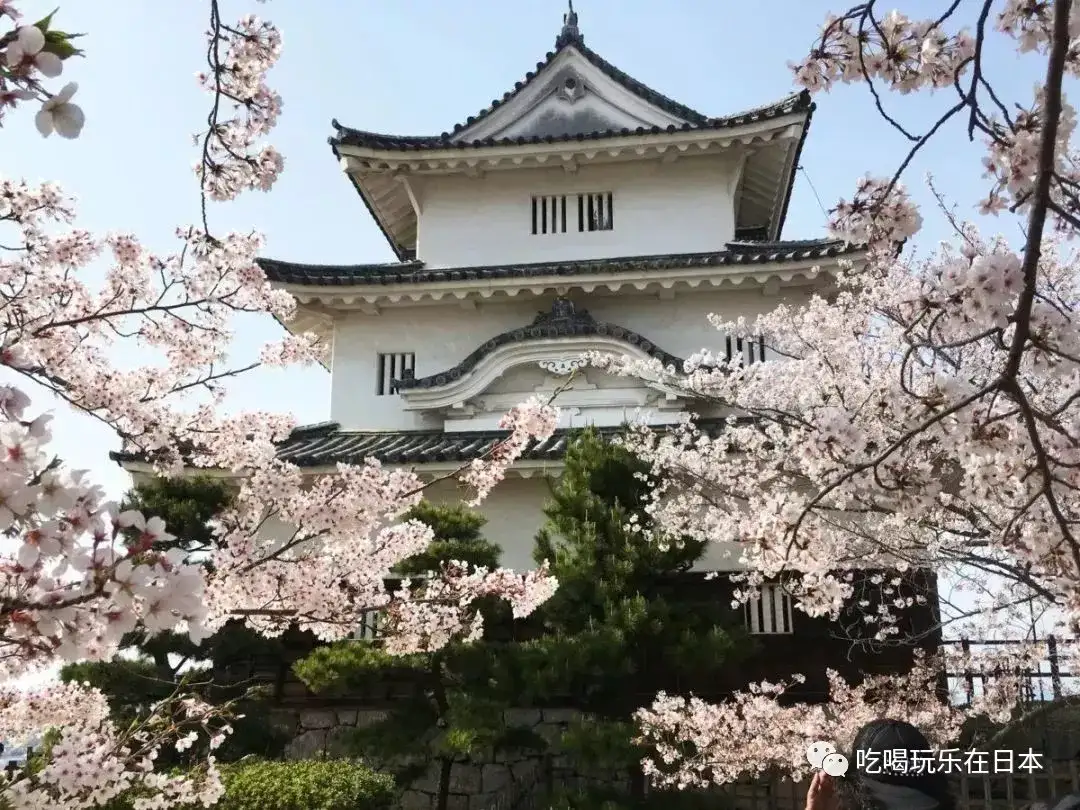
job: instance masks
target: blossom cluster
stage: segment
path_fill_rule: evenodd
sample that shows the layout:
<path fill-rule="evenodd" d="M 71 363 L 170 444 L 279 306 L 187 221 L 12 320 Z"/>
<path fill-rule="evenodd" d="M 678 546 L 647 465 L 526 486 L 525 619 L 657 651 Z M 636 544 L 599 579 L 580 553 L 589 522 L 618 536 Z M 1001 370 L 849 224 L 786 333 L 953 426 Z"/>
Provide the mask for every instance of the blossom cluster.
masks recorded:
<path fill-rule="evenodd" d="M 294 622 L 327 639 L 347 636 L 366 610 L 403 604 L 396 625 L 401 649 L 427 648 L 473 632 L 472 600 L 494 594 L 505 596 L 520 616 L 532 610 L 555 586 L 544 570 L 520 576 L 505 570 L 466 573 L 451 567 L 422 587 L 394 596 L 382 586 L 392 567 L 431 542 L 430 528 L 399 521 L 425 487 L 413 472 L 386 469 L 373 459 L 316 479 L 277 458 L 277 446 L 293 429 L 292 419 L 271 413 L 221 414 L 225 382 L 261 364 L 311 364 L 325 349 L 313 334 L 290 335 L 246 363 L 231 360 L 232 321 L 237 313 L 263 313 L 287 322 L 296 308 L 290 294 L 272 288 L 255 259 L 263 241 L 254 233 L 211 234 L 206 223 L 178 228 L 179 249 L 172 255 L 155 255 L 130 234 L 94 235 L 75 226 L 74 205 L 56 185 L 0 178 L 0 221 L 6 229 L 0 267 L 0 364 L 12 375 L 115 430 L 126 453 L 165 474 L 202 466 L 233 476 L 239 490 L 233 507 L 218 518 L 216 544 L 200 560 L 158 550 L 170 537 L 160 521 L 132 512 L 118 512 L 86 478 L 47 456 L 48 418 L 28 419 L 29 398 L 14 385 L 0 389 L 0 521 L 15 544 L 0 550 L 0 666 L 5 680 L 58 660 L 110 657 L 124 632 L 185 631 L 197 640 L 236 616 L 271 636 Z M 77 705 L 102 706 L 100 696 L 75 685 L 1 700 L 9 713 L 22 705 L 30 713 L 0 721 L 5 735 L 20 728 L 55 735 L 45 766 L 5 786 L 15 807 L 86 806 L 134 788 L 141 809 L 211 801 L 220 786 L 211 760 L 197 781 L 178 780 L 153 772 L 154 751 L 164 744 L 192 745 L 191 731 L 175 725 L 176 707 L 158 707 L 146 721 L 155 731 L 140 739 L 111 726 L 103 710 L 72 714 Z M 202 137 L 198 175 L 204 200 L 228 200 L 247 190 L 268 190 L 283 166 L 279 153 L 261 142 L 276 122 L 282 101 L 266 84 L 266 74 L 280 54 L 281 38 L 274 26 L 250 16 L 228 25 L 210 8 L 209 71 L 198 78 L 213 95 L 210 125 Z M 40 85 L 73 50 L 68 35 L 50 29 L 51 18 L 0 36 L 0 111 L 32 96 L 44 101 L 37 127 L 73 138 L 82 126 L 82 112 L 69 103 L 74 86 L 51 96 Z M 466 473 L 479 483 L 496 480 L 536 435 L 550 434 L 553 409 L 524 408 L 507 420 L 508 438 Z M 119 367 L 111 359 L 117 345 L 130 345 L 147 365 Z M 11 0 L 0 0 L 0 19 L 19 16 Z M 103 283 L 87 281 L 89 266 L 105 269 Z M 209 726 L 216 709 L 202 707 L 199 726 Z"/>
<path fill-rule="evenodd" d="M 70 43 L 71 35 L 49 28 L 52 15 L 41 21 L 18 25 L 11 30 L 0 33 L 0 127 L 8 110 L 18 106 L 23 102 L 36 101 L 41 103 L 35 117 L 35 126 L 45 138 L 55 132 L 62 137 L 70 139 L 78 137 L 85 123 L 85 116 L 81 108 L 71 101 L 78 87 L 75 82 L 68 83 L 55 93 L 49 92 L 42 83 L 44 79 L 56 79 L 64 71 L 64 60 L 78 52 Z M 18 23 L 22 15 L 13 2 L 5 0 L 0 5 L 0 24 L 6 16 L 9 22 Z"/>
<path fill-rule="evenodd" d="M 1065 241 L 1077 234 L 1075 114 L 1053 81 L 1035 91 L 1033 104 L 1017 113 L 993 95 L 982 60 L 983 34 L 948 33 L 952 12 L 935 21 L 913 21 L 896 12 L 878 20 L 870 3 L 827 21 L 819 45 L 795 69 L 796 81 L 814 92 L 839 83 L 867 83 L 901 92 L 955 88 L 960 98 L 941 121 L 958 112 L 987 143 L 986 171 L 990 186 L 983 212 L 1023 214 L 1024 246 L 1018 249 L 950 216 L 959 242 L 912 258 L 899 248 L 917 234 L 923 221 L 898 178 L 863 180 L 853 198 L 832 210 L 832 235 L 866 248 L 838 271 L 839 284 L 800 303 L 785 303 L 757 319 L 711 319 L 721 334 L 766 341 L 770 362 L 719 361 L 706 350 L 675 371 L 613 357 L 598 362 L 616 373 L 655 377 L 730 421 L 723 431 L 700 431 L 692 419 L 666 434 L 638 426 L 622 440 L 664 483 L 648 508 L 658 543 L 673 535 L 738 546 L 743 572 L 737 600 L 746 602 L 766 581 L 781 581 L 800 612 L 843 621 L 853 643 L 903 642 L 903 617 L 939 594 L 905 587 L 925 572 L 954 580 L 967 599 L 963 609 L 941 602 L 942 620 L 948 631 L 995 638 L 1008 623 L 1048 610 L 1061 615 L 1053 630 L 1071 643 L 1080 627 L 1080 345 L 1078 256 Z M 820 707 L 781 707 L 768 684 L 721 705 L 664 697 L 639 715 L 644 741 L 657 751 L 649 765 L 656 781 L 682 786 L 735 779 L 752 763 L 772 763 L 798 773 L 806 743 L 824 732 L 840 745 L 863 722 L 885 713 L 910 719 L 928 733 L 956 729 L 962 713 L 1011 722 L 1028 686 L 1015 673 L 1036 668 L 1045 653 L 1015 645 L 973 662 L 948 652 L 943 667 L 980 665 L 995 675 L 962 712 L 940 702 L 929 680 L 911 692 L 930 668 L 851 691 L 834 679 L 830 701 Z M 1080 71 L 1080 16 L 1073 10 L 1064 28 L 1052 18 L 1068 4 L 1009 2 L 997 19 L 997 28 L 1025 51 L 1060 54 L 1066 75 Z M 933 134 L 913 135 L 889 118 L 918 147 Z"/>
<path fill-rule="evenodd" d="M 87 481 L 85 473 L 68 471 L 54 463 L 44 448 L 50 437 L 47 415 L 27 422 L 23 418 L 29 399 L 17 389 L 5 386 L 0 391 L 3 414 L 0 436 L 5 455 L 0 490 L 0 527 L 17 545 L 12 554 L 0 556 L 0 678 L 20 675 L 36 664 L 57 660 L 105 659 L 114 652 L 122 635 L 141 626 L 154 633 L 182 626 L 199 638 L 205 617 L 202 570 L 184 560 L 181 552 L 157 553 L 154 542 L 165 537 L 160 521 L 148 521 L 137 511 L 118 513 L 114 504 L 104 502 L 101 490 Z M 127 543 L 121 530 L 137 526 L 139 538 Z"/>
<path fill-rule="evenodd" d="M 710 704 L 704 700 L 659 694 L 652 705 L 635 713 L 640 730 L 639 742 L 650 747 L 654 753 L 644 762 L 644 770 L 654 785 L 681 789 L 727 783 L 743 776 L 759 775 L 775 768 L 801 780 L 811 771 L 806 758 L 807 745 L 819 740 L 833 742 L 839 750 L 848 750 L 857 730 L 869 721 L 885 717 L 902 717 L 926 732 L 932 744 L 944 745 L 957 737 L 965 712 L 936 699 L 939 671 L 934 660 L 920 657 L 912 671 L 902 676 L 871 676 L 858 686 L 850 686 L 838 673 L 828 670 L 829 697 L 827 702 L 785 705 L 777 698 L 805 681 L 800 675 L 785 683 L 758 683 L 721 704 Z"/>
<path fill-rule="evenodd" d="M 266 85 L 266 74 L 279 58 L 282 44 L 280 33 L 272 24 L 250 15 L 243 18 L 234 26 L 225 25 L 214 10 L 208 33 L 210 72 L 198 74 L 199 83 L 223 103 L 232 103 L 234 116 L 226 121 L 212 120 L 210 128 L 201 137 L 203 152 L 194 168 L 204 190 L 212 199 L 222 201 L 234 199 L 240 192 L 249 189 L 269 191 L 284 166 L 284 158 L 272 145 L 256 145 L 276 124 L 282 105 L 281 96 Z"/>
<path fill-rule="evenodd" d="M 463 482 L 475 489 L 475 496 L 470 505 L 478 505 L 504 477 L 507 470 L 519 458 L 532 441 L 542 441 L 550 437 L 558 425 L 559 411 L 554 405 L 535 396 L 516 406 L 500 420 L 499 427 L 511 431 L 511 435 L 497 445 L 493 452 L 482 458 L 474 460 L 461 477 Z"/>
<path fill-rule="evenodd" d="M 958 74 L 962 74 L 975 53 L 975 38 L 966 30 L 948 34 L 937 20 L 912 20 L 895 9 L 879 20 L 868 19 L 873 7 L 858 6 L 844 16 L 830 16 L 825 23 L 820 41 L 805 61 L 791 65 L 797 83 L 812 92 L 828 89 L 837 82 L 859 82 L 876 78 L 901 93 L 952 86 Z"/>
<path fill-rule="evenodd" d="M 152 706 L 146 718 L 127 728 L 118 727 L 110 717 L 105 694 L 84 684 L 57 684 L 30 694 L 0 688 L 0 727 L 11 742 L 46 728 L 60 731 L 55 740 L 47 743 L 47 756 L 41 767 L 19 772 L 4 785 L 4 799 L 13 810 L 40 810 L 51 806 L 77 810 L 104 805 L 123 793 L 131 798 L 133 810 L 158 810 L 178 806 L 211 806 L 223 793 L 220 777 L 212 755 L 203 766 L 182 775 L 168 775 L 154 771 L 154 762 L 165 745 L 171 744 L 180 749 L 204 735 L 211 750 L 216 749 L 232 729 L 221 721 L 221 710 L 193 698 L 173 697 Z"/>

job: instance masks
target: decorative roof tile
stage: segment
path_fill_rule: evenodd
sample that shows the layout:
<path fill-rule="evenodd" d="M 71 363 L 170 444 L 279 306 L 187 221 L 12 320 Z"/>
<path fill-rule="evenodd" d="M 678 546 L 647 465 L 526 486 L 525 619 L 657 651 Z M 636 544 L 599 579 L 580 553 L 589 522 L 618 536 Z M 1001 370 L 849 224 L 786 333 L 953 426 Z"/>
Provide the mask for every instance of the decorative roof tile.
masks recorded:
<path fill-rule="evenodd" d="M 316 424 L 298 427 L 279 445 L 278 458 L 303 468 L 331 466 L 339 463 L 358 464 L 373 457 L 387 464 L 417 464 L 466 462 L 484 455 L 509 436 L 508 430 L 463 431 L 421 430 L 395 431 L 344 431 L 337 422 L 323 422 Z M 562 459 L 574 434 L 580 428 L 556 430 L 552 436 L 540 442 L 534 441 L 527 446 L 521 458 L 525 460 L 557 461 Z M 719 418 L 697 421 L 698 428 L 709 437 L 718 435 L 727 423 Z M 126 451 L 110 452 L 110 458 L 118 463 L 147 461 L 143 455 Z M 621 434 L 625 429 L 622 425 L 598 428 L 602 436 L 610 437 Z"/>
<path fill-rule="evenodd" d="M 302 467 L 317 467 L 345 463 L 362 463 L 366 458 L 374 457 L 388 464 L 412 464 L 465 462 L 482 456 L 510 435 L 504 430 L 448 432 L 436 430 L 406 431 L 341 431 L 335 423 L 320 425 L 318 430 L 299 428 L 280 446 L 279 458 Z M 522 455 L 523 460 L 559 461 L 563 458 L 575 430 L 561 428 L 545 441 L 530 443 Z M 708 435 L 717 435 L 725 424 L 722 420 L 701 420 L 697 425 Z M 623 427 L 600 428 L 602 435 L 613 436 L 623 432 Z"/>
<path fill-rule="evenodd" d="M 453 268 L 428 268 L 420 261 L 383 264 L 341 265 L 311 265 L 268 259 L 258 260 L 268 279 L 278 283 L 302 286 L 338 286 L 399 284 L 464 281 L 478 279 L 533 278 L 553 276 L 575 276 L 596 273 L 613 273 L 736 265 L 779 263 L 836 257 L 856 251 L 860 247 L 832 240 L 805 240 L 790 242 L 730 242 L 720 251 L 637 256 L 574 261 L 529 263 Z"/>
<path fill-rule="evenodd" d="M 468 149 L 485 147 L 567 142 L 670 133 L 728 129 L 753 122 L 769 120 L 798 112 L 812 113 L 815 107 L 808 92 L 803 91 L 773 103 L 732 115 L 714 118 L 707 118 L 682 107 L 683 113 L 692 113 L 695 119 L 682 125 L 659 126 L 600 130 L 587 133 L 575 133 L 559 136 L 550 135 L 507 138 L 489 138 L 466 141 L 455 140 L 455 133 L 487 117 L 498 104 L 455 128 L 454 132 L 433 136 L 398 135 L 360 130 L 344 126 L 335 119 L 331 122 L 338 135 L 330 138 L 330 143 L 335 149 L 340 146 L 353 146 L 384 150 L 407 151 L 419 151 L 437 149 Z M 677 111 L 667 110 L 683 117 Z M 655 104 L 655 98 L 647 98 Z"/>
<path fill-rule="evenodd" d="M 466 375 L 484 358 L 502 346 L 542 339 L 573 336 L 610 336 L 641 349 L 666 367 L 671 366 L 681 371 L 685 363 L 684 359 L 668 353 L 638 333 L 614 324 L 596 321 L 587 311 L 576 311 L 573 304 L 565 298 L 555 298 L 550 312 L 541 312 L 530 325 L 505 332 L 490 339 L 471 353 L 458 365 L 439 373 L 419 378 L 411 377 L 412 372 L 407 370 L 405 378 L 393 381 L 397 390 L 439 387 L 455 381 Z"/>

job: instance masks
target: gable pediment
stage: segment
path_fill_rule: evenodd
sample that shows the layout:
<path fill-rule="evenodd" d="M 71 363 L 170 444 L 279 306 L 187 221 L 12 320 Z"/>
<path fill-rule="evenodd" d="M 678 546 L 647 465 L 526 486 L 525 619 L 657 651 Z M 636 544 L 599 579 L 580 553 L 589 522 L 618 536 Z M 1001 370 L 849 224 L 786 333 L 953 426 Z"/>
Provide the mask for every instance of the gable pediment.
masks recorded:
<path fill-rule="evenodd" d="M 639 128 L 682 126 L 688 122 L 633 93 L 597 67 L 575 47 L 570 46 L 560 52 L 509 101 L 455 135 L 454 140 L 464 142 L 488 139 L 546 137 L 555 138 L 604 131 L 635 130 Z"/>
<path fill-rule="evenodd" d="M 437 410 L 459 407 L 487 392 L 510 371 L 525 368 L 543 371 L 542 375 L 563 377 L 585 368 L 583 356 L 594 352 L 632 357 L 643 362 L 656 362 L 674 372 L 682 371 L 684 360 L 664 351 L 640 334 L 617 325 L 596 321 L 586 312 L 578 312 L 567 299 L 555 299 L 550 313 L 540 313 L 533 323 L 498 335 L 485 342 L 455 367 L 423 378 L 416 378 L 409 374 L 394 383 L 406 410 Z M 668 394 L 665 386 L 654 386 Z"/>

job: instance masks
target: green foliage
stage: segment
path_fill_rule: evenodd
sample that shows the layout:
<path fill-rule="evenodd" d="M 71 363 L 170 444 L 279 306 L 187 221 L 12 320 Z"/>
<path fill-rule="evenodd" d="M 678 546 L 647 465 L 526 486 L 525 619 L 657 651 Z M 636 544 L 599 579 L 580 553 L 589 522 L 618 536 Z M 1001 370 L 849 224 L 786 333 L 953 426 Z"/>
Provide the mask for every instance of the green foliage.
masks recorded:
<path fill-rule="evenodd" d="M 636 732 L 631 722 L 599 721 L 593 718 L 584 718 L 569 727 L 562 737 L 562 753 L 576 763 L 595 768 L 611 767 L 614 763 L 617 767 L 632 768 L 641 760 L 641 751 L 632 741 Z"/>
<path fill-rule="evenodd" d="M 390 669 L 422 671 L 427 669 L 429 663 L 427 655 L 392 655 L 383 651 L 381 647 L 367 640 L 339 642 L 318 648 L 292 666 L 298 678 L 312 691 L 330 697 L 354 693 L 363 689 L 380 678 Z"/>
<path fill-rule="evenodd" d="M 330 697 L 362 691 L 382 679 L 404 677 L 416 687 L 411 697 L 396 698 L 386 720 L 342 734 L 341 743 L 347 752 L 378 762 L 394 761 L 398 780 L 403 784 L 418 776 L 432 762 L 439 763 L 439 807 L 445 806 L 455 760 L 484 752 L 511 749 L 544 748 L 545 741 L 528 729 L 506 725 L 504 711 L 509 705 L 508 679 L 494 678 L 501 647 L 490 642 L 491 634 L 486 632 L 484 641 L 468 644 L 453 644 L 438 653 L 401 656 L 387 655 L 375 641 L 348 641 L 321 647 L 293 665 L 294 672 L 311 690 Z M 482 537 L 483 517 L 461 505 L 439 506 L 423 502 L 407 516 L 431 525 L 435 539 L 427 550 L 401 563 L 394 572 L 406 576 L 435 570 L 448 561 L 463 561 L 474 567 L 495 567 L 498 563 L 500 548 Z M 485 628 L 498 632 L 505 613 L 493 602 L 479 605 L 485 619 Z"/>
<path fill-rule="evenodd" d="M 497 568 L 501 551 L 498 545 L 485 539 L 480 532 L 487 521 L 481 514 L 460 504 L 438 505 L 423 501 L 406 514 L 407 519 L 417 520 L 430 526 L 435 530 L 435 539 L 424 551 L 399 563 L 394 569 L 394 573 L 404 576 L 413 576 L 438 569 L 443 562 L 453 560 L 467 563 L 472 567 Z"/>
<path fill-rule="evenodd" d="M 225 772 L 226 795 L 215 807 L 219 810 L 365 810 L 390 807 L 396 795 L 395 783 L 389 775 L 374 772 L 359 762 L 346 760 L 261 762 L 234 766 Z"/>
<path fill-rule="evenodd" d="M 84 36 L 84 34 L 70 34 L 60 31 L 51 28 L 52 20 L 59 9 L 54 9 L 51 13 L 34 24 L 45 36 L 45 43 L 44 51 L 53 53 L 63 60 L 75 56 L 81 56 L 85 53 L 71 44 L 71 40 Z"/>
<path fill-rule="evenodd" d="M 538 562 L 547 559 L 560 589 L 538 612 L 546 635 L 518 646 L 516 667 L 525 680 L 520 689 L 532 702 L 572 704 L 593 717 L 566 734 L 561 745 L 601 767 L 625 767 L 639 761 L 645 752 L 632 745 L 631 714 L 642 702 L 659 691 L 683 692 L 688 682 L 702 683 L 739 660 L 753 645 L 724 600 L 688 601 L 680 589 L 700 576 L 690 572 L 705 550 L 704 542 L 668 536 L 663 545 L 647 537 L 651 519 L 647 507 L 655 484 L 646 464 L 589 428 L 575 435 L 568 448 L 564 469 L 545 508 L 546 523 L 537 536 L 534 557 Z"/>
<path fill-rule="evenodd" d="M 221 774 L 226 793 L 213 807 L 217 810 L 381 810 L 392 806 L 397 794 L 393 777 L 372 770 L 360 762 L 348 760 L 307 760 L 290 762 L 253 761 L 224 766 Z M 104 810 L 131 810 L 134 794 L 129 794 L 106 805 Z"/>

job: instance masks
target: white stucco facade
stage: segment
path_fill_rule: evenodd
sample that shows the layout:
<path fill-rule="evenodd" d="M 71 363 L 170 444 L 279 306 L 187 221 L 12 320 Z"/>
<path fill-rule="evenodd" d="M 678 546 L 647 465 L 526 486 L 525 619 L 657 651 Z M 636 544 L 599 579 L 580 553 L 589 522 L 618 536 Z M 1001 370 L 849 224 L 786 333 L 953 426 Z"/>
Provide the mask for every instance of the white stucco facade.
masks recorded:
<path fill-rule="evenodd" d="M 730 117 L 708 118 L 644 86 L 587 49 L 575 23 L 566 24 L 547 60 L 491 107 L 441 136 L 391 136 L 339 125 L 331 143 L 341 166 L 401 261 L 390 265 L 319 266 L 264 262 L 268 277 L 299 300 L 293 331 L 315 331 L 331 345 L 331 433 L 310 441 L 325 449 L 307 454 L 327 471 L 337 449 L 355 459 L 356 448 L 385 448 L 382 459 L 439 479 L 462 464 L 461 455 L 434 448 L 495 443 L 499 419 L 510 407 L 535 395 L 554 398 L 562 413 L 560 428 L 616 427 L 630 420 L 669 425 L 686 414 L 717 415 L 677 388 L 579 366 L 583 351 L 600 351 L 671 363 L 705 350 L 724 356 L 730 339 L 709 321 L 747 319 L 827 289 L 843 250 L 824 242 L 778 242 L 799 154 L 813 110 L 806 93 Z M 524 458 L 483 503 L 487 535 L 503 548 L 503 565 L 528 569 L 550 481 L 559 475 L 562 462 L 550 455 Z M 737 569 L 738 547 L 719 542 L 699 567 L 715 570 Z M 441 478 L 426 493 L 435 501 L 459 501 L 463 493 L 456 480 Z M 731 342 L 730 350 L 753 362 L 772 361 L 768 352 Z"/>
<path fill-rule="evenodd" d="M 527 326 L 539 312 L 550 311 L 553 294 L 470 304 L 453 303 L 387 309 L 377 316 L 356 312 L 340 315 L 334 323 L 330 418 L 347 430 L 407 430 L 439 428 L 454 430 L 487 429 L 490 424 L 456 418 L 453 410 L 415 411 L 406 409 L 400 395 L 378 395 L 379 354 L 414 353 L 416 377 L 436 374 L 456 366 L 486 341 L 504 332 Z M 663 298 L 655 294 L 568 293 L 566 298 L 598 320 L 637 332 L 668 353 L 685 358 L 701 350 L 722 350 L 725 337 L 707 319 L 712 312 L 730 321 L 742 316 L 750 318 L 774 308 L 780 300 L 798 299 L 807 295 L 806 288 L 793 288 L 780 295 L 766 295 L 759 286 L 753 289 L 693 290 Z M 525 375 L 521 366 L 504 367 L 492 384 L 500 394 L 520 394 L 523 400 L 536 391 L 548 375 L 553 383 L 559 377 L 545 374 L 531 361 Z M 625 418 L 622 412 L 614 416 L 597 414 L 586 421 L 598 424 L 617 424 Z M 505 378 L 516 374 L 520 383 L 516 391 Z M 627 379 L 607 382 L 608 386 L 637 384 Z M 554 355 L 561 356 L 556 340 L 551 349 Z M 615 352 L 615 347 L 595 348 Z"/>
<path fill-rule="evenodd" d="M 584 166 L 571 174 L 559 167 L 493 172 L 478 177 L 462 176 L 433 177 L 420 183 L 417 254 L 430 268 L 556 261 L 576 261 L 611 257 L 716 251 L 734 238 L 734 194 L 741 164 L 736 154 L 721 154 L 667 162 L 657 159 Z M 531 227 L 532 197 L 568 196 L 573 204 L 578 194 L 612 194 L 614 229 L 606 231 L 577 232 L 572 223 L 565 233 L 533 234 Z"/>
<path fill-rule="evenodd" d="M 502 550 L 501 564 L 514 570 L 527 570 L 536 566 L 533 557 L 535 535 L 544 522 L 543 508 L 550 492 L 550 487 L 558 473 L 558 465 L 551 465 L 546 475 L 541 470 L 527 478 L 513 476 L 502 482 L 478 509 L 488 521 L 483 530 L 486 537 L 500 546 Z M 739 571 L 739 549 L 737 544 L 713 543 L 694 569 L 704 571 Z M 436 482 L 424 495 L 436 503 L 459 503 L 462 496 L 460 485 L 450 480 Z"/>

